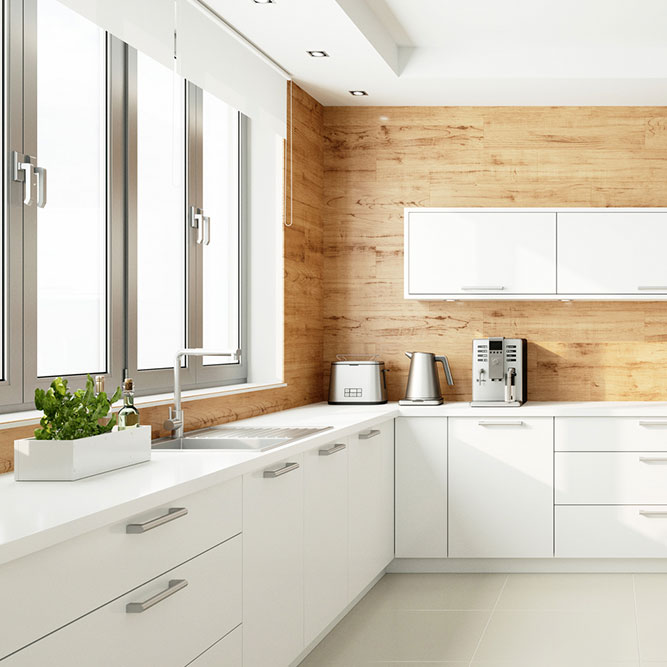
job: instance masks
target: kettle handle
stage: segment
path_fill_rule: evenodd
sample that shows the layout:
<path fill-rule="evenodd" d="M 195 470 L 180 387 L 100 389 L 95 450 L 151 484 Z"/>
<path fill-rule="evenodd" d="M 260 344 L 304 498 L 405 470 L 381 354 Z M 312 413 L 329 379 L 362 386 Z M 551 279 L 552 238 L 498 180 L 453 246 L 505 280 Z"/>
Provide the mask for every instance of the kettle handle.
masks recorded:
<path fill-rule="evenodd" d="M 412 359 L 413 357 L 413 353 L 411 352 L 405 352 L 406 357 L 409 357 L 407 358 Z"/>
<path fill-rule="evenodd" d="M 449 364 L 447 357 L 443 355 L 444 356 L 436 356 L 435 359 L 436 362 L 441 362 L 444 370 L 448 385 L 452 385 L 454 384 Z"/>

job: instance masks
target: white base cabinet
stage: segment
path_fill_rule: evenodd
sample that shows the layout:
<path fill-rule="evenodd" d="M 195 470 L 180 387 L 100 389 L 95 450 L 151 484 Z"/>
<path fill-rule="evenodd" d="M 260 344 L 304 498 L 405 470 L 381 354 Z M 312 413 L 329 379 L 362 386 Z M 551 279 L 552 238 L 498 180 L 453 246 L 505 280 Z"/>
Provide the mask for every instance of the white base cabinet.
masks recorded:
<path fill-rule="evenodd" d="M 304 646 L 309 645 L 336 617 L 348 604 L 348 439 L 341 439 L 303 453 L 304 501 Z"/>
<path fill-rule="evenodd" d="M 394 421 L 390 420 L 350 438 L 348 459 L 349 465 L 349 583 L 348 598 L 355 599 L 366 587 L 393 559 L 394 551 Z"/>
<path fill-rule="evenodd" d="M 239 626 L 210 648 L 186 667 L 239 667 L 243 664 L 242 651 L 242 626 Z"/>
<path fill-rule="evenodd" d="M 299 455 L 243 477 L 243 667 L 285 667 L 303 650 L 304 632 L 303 559 L 304 534 L 303 508 L 303 456 Z"/>
<path fill-rule="evenodd" d="M 466 418 L 449 418 L 449 556 L 455 558 L 545 558 L 553 556 L 553 419 L 549 417 L 525 418 Z"/>
<path fill-rule="evenodd" d="M 400 558 L 443 558 L 447 556 L 447 417 L 400 417 L 395 420 L 395 557 Z"/>

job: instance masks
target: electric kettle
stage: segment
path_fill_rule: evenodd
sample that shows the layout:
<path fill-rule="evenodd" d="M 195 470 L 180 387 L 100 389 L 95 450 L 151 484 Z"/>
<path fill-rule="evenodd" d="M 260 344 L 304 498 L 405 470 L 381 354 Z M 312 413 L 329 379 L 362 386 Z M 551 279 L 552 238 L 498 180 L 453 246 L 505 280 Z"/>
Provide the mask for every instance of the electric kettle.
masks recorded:
<path fill-rule="evenodd" d="M 441 405 L 443 401 L 437 370 L 436 362 L 442 363 L 448 384 L 454 385 L 447 357 L 443 356 L 437 356 L 432 353 L 422 352 L 405 352 L 406 356 L 411 359 L 405 399 L 399 400 L 399 405 Z"/>

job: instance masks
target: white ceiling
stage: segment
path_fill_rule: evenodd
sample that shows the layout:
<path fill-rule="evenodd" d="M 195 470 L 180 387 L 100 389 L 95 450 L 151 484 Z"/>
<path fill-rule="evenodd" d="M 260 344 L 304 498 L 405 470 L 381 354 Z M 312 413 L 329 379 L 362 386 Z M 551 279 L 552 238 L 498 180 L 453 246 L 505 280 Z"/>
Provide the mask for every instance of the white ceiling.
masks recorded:
<path fill-rule="evenodd" d="M 250 0 L 205 0 L 213 10 L 295 77 L 295 81 L 325 105 L 667 105 L 667 0 L 387 0 L 276 0 L 271 4 L 258 4 Z M 306 54 L 307 50 L 324 49 L 332 57 L 315 59 Z M 348 91 L 354 89 L 368 90 L 368 97 L 353 98 Z"/>

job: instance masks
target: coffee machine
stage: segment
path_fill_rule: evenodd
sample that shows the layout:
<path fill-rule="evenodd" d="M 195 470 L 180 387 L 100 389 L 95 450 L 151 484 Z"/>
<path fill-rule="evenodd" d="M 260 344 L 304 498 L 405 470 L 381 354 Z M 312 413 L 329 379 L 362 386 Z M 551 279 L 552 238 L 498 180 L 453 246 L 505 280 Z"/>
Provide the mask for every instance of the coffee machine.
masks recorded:
<path fill-rule="evenodd" d="M 473 348 L 472 407 L 492 407 L 519 406 L 527 400 L 527 365 L 526 361 L 527 341 L 523 339 L 512 339 L 500 337 L 473 340 Z"/>

